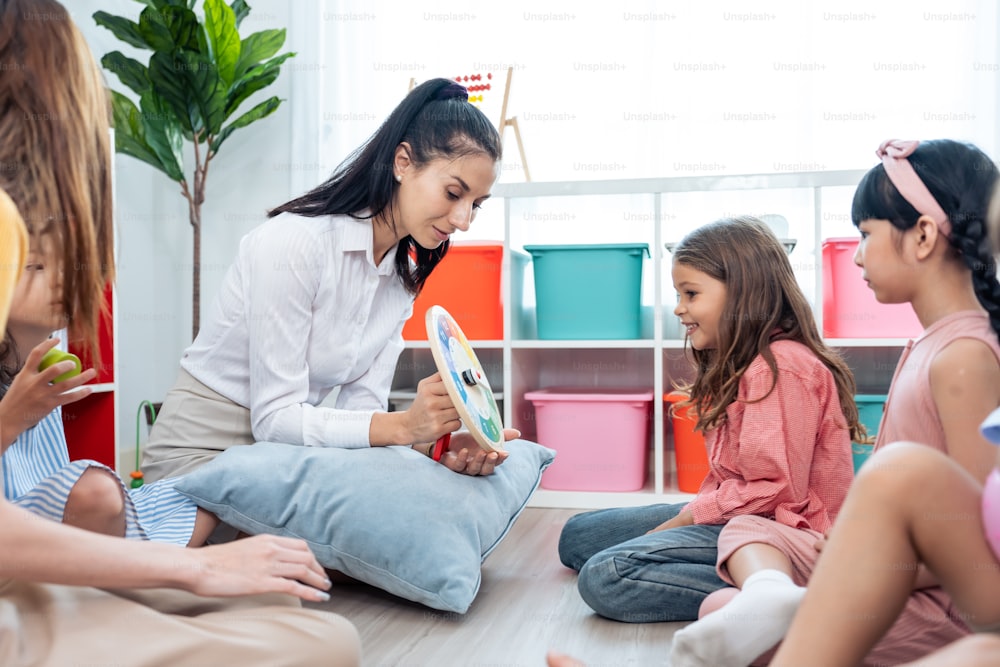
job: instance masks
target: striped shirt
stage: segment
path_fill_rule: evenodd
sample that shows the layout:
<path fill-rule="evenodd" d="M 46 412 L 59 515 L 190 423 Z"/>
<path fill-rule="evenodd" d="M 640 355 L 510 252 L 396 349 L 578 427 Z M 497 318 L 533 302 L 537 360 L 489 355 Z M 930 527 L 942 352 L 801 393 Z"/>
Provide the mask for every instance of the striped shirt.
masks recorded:
<path fill-rule="evenodd" d="M 696 496 L 688 505 L 696 524 L 723 524 L 733 517 L 750 514 L 762 516 L 795 528 L 808 528 L 822 532 L 829 529 L 844 500 L 853 476 L 850 435 L 842 412 L 835 381 L 830 370 L 802 343 L 780 339 L 770 345 L 778 370 L 777 382 L 769 395 L 761 401 L 771 387 L 773 376 L 764 359 L 756 358 L 741 378 L 736 400 L 726 408 L 726 422 L 706 434 L 710 470 Z"/>
<path fill-rule="evenodd" d="M 376 265 L 373 258 L 373 222 L 341 215 L 310 218 L 282 213 L 253 230 L 241 240 L 237 258 L 224 279 L 219 294 L 195 341 L 184 353 L 180 365 L 202 384 L 250 411 L 253 436 L 258 441 L 350 448 L 368 447 L 372 413 L 386 410 L 390 386 L 403 345 L 402 327 L 412 313 L 413 299 L 395 273 L 395 247 Z M 334 407 L 318 407 L 327 395 L 339 387 Z"/>
<path fill-rule="evenodd" d="M 82 460 L 70 462 L 62 422 L 61 408 L 57 408 L 33 427 L 24 431 L 0 458 L 4 495 L 11 502 L 37 515 L 61 522 L 69 494 L 84 472 L 91 468 L 103 469 L 120 482 L 125 502 L 126 538 L 144 539 L 186 546 L 192 536 L 197 507 L 191 500 L 173 489 L 177 477 L 147 484 L 137 489 L 128 489 L 113 470 L 96 461 Z"/>

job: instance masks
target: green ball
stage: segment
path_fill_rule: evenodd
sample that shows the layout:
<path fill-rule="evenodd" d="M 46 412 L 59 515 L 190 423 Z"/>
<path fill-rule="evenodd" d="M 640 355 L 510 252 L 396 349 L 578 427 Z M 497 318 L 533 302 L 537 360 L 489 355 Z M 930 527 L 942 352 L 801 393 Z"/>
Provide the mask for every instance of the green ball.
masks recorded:
<path fill-rule="evenodd" d="M 44 355 L 38 367 L 39 372 L 43 371 L 54 364 L 67 360 L 75 362 L 75 368 L 68 371 L 54 378 L 53 384 L 58 383 L 80 374 L 82 369 L 82 365 L 79 358 L 75 355 L 64 351 L 57 348 L 53 348 Z"/>

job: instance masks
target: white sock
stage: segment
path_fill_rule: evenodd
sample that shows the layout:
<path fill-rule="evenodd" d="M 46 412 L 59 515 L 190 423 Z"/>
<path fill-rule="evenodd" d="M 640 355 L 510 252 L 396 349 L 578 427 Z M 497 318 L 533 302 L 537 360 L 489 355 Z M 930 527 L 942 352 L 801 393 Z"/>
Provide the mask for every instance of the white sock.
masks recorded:
<path fill-rule="evenodd" d="M 761 570 L 747 578 L 740 592 L 724 607 L 687 626 L 674 634 L 671 647 L 670 667 L 744 667 L 778 643 L 785 636 L 806 589 L 796 585 L 787 575 L 777 570 Z"/>

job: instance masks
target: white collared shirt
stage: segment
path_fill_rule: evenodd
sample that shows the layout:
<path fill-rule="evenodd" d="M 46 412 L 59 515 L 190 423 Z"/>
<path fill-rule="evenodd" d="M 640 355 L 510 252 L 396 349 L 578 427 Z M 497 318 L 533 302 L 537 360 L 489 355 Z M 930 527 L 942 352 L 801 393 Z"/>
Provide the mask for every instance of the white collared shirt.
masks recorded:
<path fill-rule="evenodd" d="M 250 410 L 254 438 L 258 441 L 350 448 L 368 447 L 372 413 L 385 410 L 398 357 L 403 348 L 402 327 L 413 311 L 413 299 L 395 273 L 395 247 L 375 266 L 372 222 L 342 215 L 311 218 L 282 213 L 253 230 L 241 240 L 237 257 L 229 270 L 206 322 L 180 362 L 183 368 L 208 387 Z M 341 389 L 333 407 L 317 407 L 336 386 Z"/>

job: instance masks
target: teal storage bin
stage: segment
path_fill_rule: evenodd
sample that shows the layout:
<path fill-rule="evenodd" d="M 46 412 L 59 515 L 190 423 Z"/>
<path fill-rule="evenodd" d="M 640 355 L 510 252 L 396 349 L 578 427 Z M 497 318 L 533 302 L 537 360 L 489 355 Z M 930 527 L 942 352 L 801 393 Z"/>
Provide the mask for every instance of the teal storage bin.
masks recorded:
<path fill-rule="evenodd" d="M 859 414 L 859 420 L 865 426 L 872 443 L 879 427 L 887 397 L 886 395 L 872 394 L 857 394 L 855 400 Z M 855 474 L 872 453 L 874 444 L 852 443 L 852 455 Z"/>
<path fill-rule="evenodd" d="M 643 259 L 649 256 L 648 244 L 550 245 L 525 246 L 533 262 L 538 337 L 542 339 L 636 339 L 641 337 L 641 290 Z"/>

